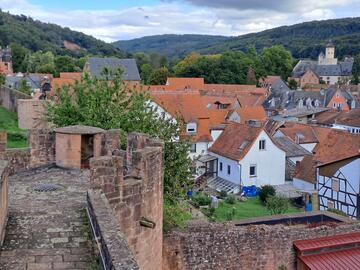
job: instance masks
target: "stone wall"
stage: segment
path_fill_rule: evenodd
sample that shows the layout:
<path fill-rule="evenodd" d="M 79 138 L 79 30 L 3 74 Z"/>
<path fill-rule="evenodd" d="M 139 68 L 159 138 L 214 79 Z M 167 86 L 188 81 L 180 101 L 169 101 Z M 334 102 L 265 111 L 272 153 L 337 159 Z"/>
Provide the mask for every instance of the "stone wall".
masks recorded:
<path fill-rule="evenodd" d="M 6 161 L 1 161 L 0 159 L 0 246 L 2 245 L 5 234 L 5 230 L 8 216 L 8 179 L 9 173 Z"/>
<path fill-rule="evenodd" d="M 7 143 L 7 139 L 6 132 L 0 130 L 0 160 L 4 160 L 8 161 L 9 165 L 9 170 L 11 174 L 22 171 L 32 168 L 49 165 L 53 164 L 55 160 L 55 135 L 53 131 L 45 129 L 40 130 L 29 130 L 29 148 L 7 149 L 6 147 Z"/>
<path fill-rule="evenodd" d="M 101 259 L 105 269 L 114 270 L 132 270 L 140 269 L 130 249 L 128 244 L 120 230 L 112 208 L 109 204 L 104 194 L 99 190 L 88 190 L 87 203 L 88 214 L 93 232 L 96 238 L 97 244 L 101 251 Z"/>
<path fill-rule="evenodd" d="M 20 99 L 31 99 L 31 96 L 28 95 L 16 90 L 8 88 L 4 86 L 0 86 L 0 105 L 6 108 L 8 110 L 17 113 L 18 101 Z"/>
<path fill-rule="evenodd" d="M 104 156 L 97 158 L 93 158 L 90 163 L 91 177 L 91 184 L 93 189 L 100 189 L 104 194 L 113 210 L 120 229 L 128 243 L 139 265 L 140 269 L 157 270 L 162 268 L 162 233 L 163 211 L 163 143 L 157 140 L 151 139 L 145 135 L 137 133 L 131 133 L 128 137 L 127 146 L 127 153 L 118 151 L 119 156 Z"/>
<path fill-rule="evenodd" d="M 45 111 L 45 103 L 48 101 L 33 99 L 18 99 L 18 106 L 17 110 L 19 127 L 23 129 L 41 129 L 48 128 L 48 122 L 44 119 Z"/>
<path fill-rule="evenodd" d="M 311 228 L 305 225 L 283 226 L 285 225 L 259 225 L 237 226 L 233 223 L 210 223 L 194 224 L 182 229 L 176 229 L 164 237 L 164 246 L 163 248 L 164 260 L 163 270 L 193 269 L 232 269 L 237 270 L 246 269 L 266 269 L 270 270 L 285 269 L 289 270 L 296 269 L 296 256 L 293 246 L 293 240 L 305 239 L 346 233 L 360 230 L 360 223 L 356 222 L 344 222 L 346 223 L 330 224 Z"/>

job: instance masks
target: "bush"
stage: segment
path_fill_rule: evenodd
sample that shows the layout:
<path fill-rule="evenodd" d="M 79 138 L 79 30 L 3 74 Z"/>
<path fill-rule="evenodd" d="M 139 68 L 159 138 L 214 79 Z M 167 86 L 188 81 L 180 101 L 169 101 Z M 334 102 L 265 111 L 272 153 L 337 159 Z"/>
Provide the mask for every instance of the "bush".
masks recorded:
<path fill-rule="evenodd" d="M 215 208 L 207 208 L 209 209 L 204 209 L 203 213 L 209 218 L 210 218 L 214 215 L 215 211 Z"/>
<path fill-rule="evenodd" d="M 225 190 L 221 190 L 219 194 L 219 196 L 221 199 L 225 199 L 227 196 L 227 192 Z"/>
<path fill-rule="evenodd" d="M 275 188 L 273 186 L 269 185 L 265 185 L 261 187 L 259 193 L 259 197 L 262 202 L 262 203 L 266 204 L 267 200 L 269 196 L 275 196 L 276 192 Z"/>
<path fill-rule="evenodd" d="M 165 199 L 164 202 L 164 209 L 163 230 L 166 232 L 172 229 L 173 228 L 179 227 L 183 227 L 186 223 L 186 222 L 192 218 L 192 216 L 186 209 L 184 205 L 178 202 L 174 202 Z"/>
<path fill-rule="evenodd" d="M 199 193 L 195 193 L 192 198 L 192 200 L 196 206 L 206 206 L 211 204 L 211 199 L 206 193 L 200 192 Z"/>
<path fill-rule="evenodd" d="M 270 196 L 267 198 L 267 202 L 266 204 L 267 208 L 271 214 L 272 215 L 280 214 L 284 214 L 288 209 L 290 205 L 290 201 L 286 197 L 280 196 Z"/>
<path fill-rule="evenodd" d="M 227 198 L 226 196 L 225 202 L 229 204 L 235 204 L 236 202 L 236 197 L 232 194 L 230 194 L 230 196 L 229 194 Z"/>

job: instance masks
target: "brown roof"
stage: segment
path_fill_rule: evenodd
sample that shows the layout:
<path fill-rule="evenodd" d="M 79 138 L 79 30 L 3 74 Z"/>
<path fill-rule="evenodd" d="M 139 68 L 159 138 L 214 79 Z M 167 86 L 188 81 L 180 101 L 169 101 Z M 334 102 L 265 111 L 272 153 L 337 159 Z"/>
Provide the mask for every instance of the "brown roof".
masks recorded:
<path fill-rule="evenodd" d="M 325 125 L 329 125 L 333 124 L 336 118 L 340 115 L 341 111 L 330 109 L 331 110 L 327 110 L 316 115 L 314 119 L 315 120 L 314 123 Z"/>
<path fill-rule="evenodd" d="M 266 112 L 262 106 L 256 106 L 252 107 L 247 107 L 239 108 L 235 110 L 240 116 L 240 123 L 243 124 L 247 123 L 248 121 L 253 120 L 264 122 L 267 120 Z"/>
<path fill-rule="evenodd" d="M 300 162 L 299 166 L 296 170 L 295 177 L 312 183 L 316 183 L 316 166 L 323 165 L 339 161 L 360 155 L 360 136 L 343 131 L 332 129 L 328 130 L 322 129 L 323 130 L 318 129 L 319 136 L 321 136 L 320 141 L 316 146 L 313 151 L 314 156 L 307 156 Z"/>
<path fill-rule="evenodd" d="M 60 78 L 66 79 L 70 79 L 79 80 L 82 78 L 82 72 L 60 72 Z"/>
<path fill-rule="evenodd" d="M 240 124 L 232 122 L 228 125 L 215 142 L 211 147 L 209 151 L 214 153 L 228 158 L 234 160 L 240 161 L 247 153 L 263 129 L 263 128 Z"/>
<path fill-rule="evenodd" d="M 282 133 L 289 137 L 292 140 L 297 143 L 317 143 L 318 139 L 314 130 L 311 125 L 297 123 L 293 123 L 287 122 L 286 124 L 285 122 L 285 127 L 279 129 Z"/>
<path fill-rule="evenodd" d="M 279 76 L 269 75 L 265 77 L 260 79 L 259 82 L 264 84 L 264 83 L 268 85 L 271 85 L 276 81 L 282 78 L 280 77 L 282 76 Z"/>
<path fill-rule="evenodd" d="M 335 123 L 338 124 L 345 125 L 349 126 L 360 127 L 360 108 L 358 109 L 353 109 L 349 111 L 342 111 L 340 115 L 335 119 Z"/>

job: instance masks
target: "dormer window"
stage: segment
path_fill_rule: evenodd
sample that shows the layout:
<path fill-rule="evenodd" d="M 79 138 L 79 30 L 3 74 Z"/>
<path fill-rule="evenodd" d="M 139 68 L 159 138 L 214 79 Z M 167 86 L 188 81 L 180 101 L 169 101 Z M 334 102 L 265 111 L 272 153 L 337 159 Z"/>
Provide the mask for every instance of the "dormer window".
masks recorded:
<path fill-rule="evenodd" d="M 193 122 L 192 123 L 188 123 L 187 125 L 187 129 L 186 131 L 191 134 L 192 133 L 196 133 L 197 131 L 197 124 Z"/>

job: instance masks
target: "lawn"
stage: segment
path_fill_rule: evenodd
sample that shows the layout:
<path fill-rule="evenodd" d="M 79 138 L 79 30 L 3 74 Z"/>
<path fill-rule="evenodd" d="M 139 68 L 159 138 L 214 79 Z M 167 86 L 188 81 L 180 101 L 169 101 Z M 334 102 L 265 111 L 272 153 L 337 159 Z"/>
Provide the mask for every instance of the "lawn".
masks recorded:
<path fill-rule="evenodd" d="M 234 204 L 229 204 L 223 201 L 220 201 L 218 206 L 215 210 L 212 220 L 219 221 L 226 221 L 231 219 L 234 220 L 238 220 L 257 217 L 270 215 L 270 213 L 267 209 L 261 202 L 257 196 L 253 198 L 248 198 L 247 201 L 243 202 L 238 201 Z M 286 213 L 294 213 L 299 212 L 302 210 L 293 206 L 290 206 Z M 207 210 L 203 210 L 206 212 Z"/>
<path fill-rule="evenodd" d="M 18 122 L 17 117 L 15 113 L 10 112 L 3 107 L 0 106 L 0 130 L 4 130 L 7 131 L 8 135 L 8 143 L 7 147 L 10 148 L 18 148 L 27 147 L 27 134 L 26 130 L 21 130 L 23 129 L 18 128 Z"/>

